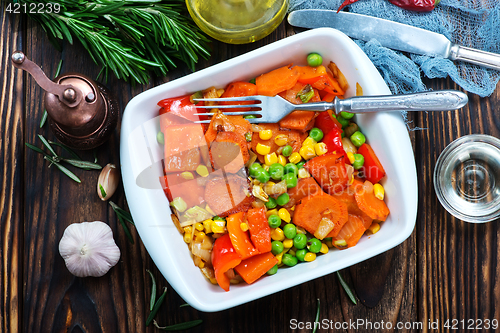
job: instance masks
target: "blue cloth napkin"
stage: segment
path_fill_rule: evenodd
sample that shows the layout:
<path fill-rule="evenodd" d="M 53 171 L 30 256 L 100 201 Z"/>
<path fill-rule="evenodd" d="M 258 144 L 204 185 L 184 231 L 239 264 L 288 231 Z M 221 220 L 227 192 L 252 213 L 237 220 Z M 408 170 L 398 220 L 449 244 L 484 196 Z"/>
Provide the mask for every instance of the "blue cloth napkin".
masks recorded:
<path fill-rule="evenodd" d="M 465 46 L 496 53 L 500 53 L 500 0 L 442 0 L 433 11 L 422 13 L 409 11 L 396 6 L 385 0 L 361 0 L 346 7 L 348 11 L 373 16 L 411 25 L 443 34 L 453 42 Z M 375 39 L 368 42 L 356 41 L 376 66 L 393 93 L 407 93 L 428 90 L 422 81 L 422 73 L 429 78 L 444 78 L 448 76 L 457 84 L 467 91 L 474 93 L 482 97 L 488 96 L 493 93 L 500 78 L 500 72 L 463 62 L 455 62 L 441 58 L 434 58 L 412 54 L 408 57 L 401 52 L 382 47 Z M 300 9 L 327 9 L 336 10 L 344 0 L 290 0 L 289 12 Z"/>

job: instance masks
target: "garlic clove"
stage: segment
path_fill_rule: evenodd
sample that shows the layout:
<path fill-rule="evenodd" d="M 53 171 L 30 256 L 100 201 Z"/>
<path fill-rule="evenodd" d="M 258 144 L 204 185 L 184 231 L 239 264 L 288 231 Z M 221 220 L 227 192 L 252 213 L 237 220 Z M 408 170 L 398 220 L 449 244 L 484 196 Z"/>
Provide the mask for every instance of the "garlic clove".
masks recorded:
<path fill-rule="evenodd" d="M 113 195 L 117 188 L 119 183 L 119 171 L 114 164 L 107 164 L 102 170 L 98 178 L 97 187 L 97 192 L 100 198 L 104 201 L 109 199 Z"/>
<path fill-rule="evenodd" d="M 74 275 L 80 277 L 85 277 L 89 276 L 98 277 L 102 276 L 108 272 L 110 268 L 116 265 L 120 257 L 120 251 L 113 238 L 113 234 L 111 228 L 106 224 L 99 221 L 89 222 L 74 223 L 68 226 L 64 232 L 59 244 L 59 251 L 62 256 L 69 271 Z"/>

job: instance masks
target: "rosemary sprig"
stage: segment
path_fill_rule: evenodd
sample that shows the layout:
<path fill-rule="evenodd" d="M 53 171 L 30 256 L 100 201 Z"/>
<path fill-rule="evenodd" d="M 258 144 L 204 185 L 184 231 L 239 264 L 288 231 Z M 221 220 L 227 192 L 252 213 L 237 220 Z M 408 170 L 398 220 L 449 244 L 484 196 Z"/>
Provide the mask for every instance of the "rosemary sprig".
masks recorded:
<path fill-rule="evenodd" d="M 184 63 L 192 70 L 200 57 L 207 59 L 210 55 L 207 44 L 209 40 L 192 21 L 188 14 L 183 0 L 126 0 L 122 1 L 106 0 L 89 1 L 83 0 L 12 0 L 21 3 L 58 3 L 61 7 L 60 12 L 27 14 L 33 19 L 40 23 L 53 43 L 59 48 L 57 40 L 67 40 L 71 45 L 77 39 L 85 48 L 95 63 L 103 67 L 101 72 L 106 78 L 110 70 L 119 78 L 145 84 L 149 79 L 148 70 L 158 75 L 163 76 L 180 61 Z"/>
<path fill-rule="evenodd" d="M 312 332 L 312 333 L 316 333 L 317 329 L 319 323 L 320 307 L 320 300 L 318 297 L 317 302 L 317 308 L 316 315 L 314 323 L 314 328 Z M 318 324 L 316 324 L 317 322 Z"/>
<path fill-rule="evenodd" d="M 356 299 L 353 293 L 348 285 L 343 278 L 339 271 L 336 272 L 336 273 L 339 280 L 343 288 L 349 297 L 352 302 L 356 305 L 357 303 Z"/>
<path fill-rule="evenodd" d="M 156 281 L 151 271 L 147 269 L 146 271 L 148 272 L 152 280 L 152 286 L 150 302 L 150 311 L 152 311 L 154 307 L 156 300 Z"/>
<path fill-rule="evenodd" d="M 129 229 L 127 225 L 124 221 L 125 220 L 134 225 L 134 223 L 130 214 L 122 209 L 120 207 L 110 200 L 109 203 L 112 208 L 116 214 L 119 221 L 122 226 L 127 237 L 129 241 L 134 245 L 134 241 Z"/>
<path fill-rule="evenodd" d="M 155 320 L 153 322 L 155 327 L 162 330 L 169 331 L 176 331 L 185 330 L 199 325 L 204 321 L 200 319 L 199 319 L 191 321 L 163 327 L 160 327 Z"/>
<path fill-rule="evenodd" d="M 164 291 L 162 295 L 159 297 L 149 315 L 146 321 L 146 326 L 149 326 L 153 320 L 156 315 L 166 296 L 167 290 L 166 286 L 165 288 L 164 286 Z"/>
<path fill-rule="evenodd" d="M 47 119 L 48 115 L 47 110 L 44 109 L 44 112 L 41 119 L 40 123 L 39 128 L 42 128 L 44 125 Z M 62 66 L 63 60 L 61 59 L 58 64 L 54 78 L 58 77 L 60 74 Z"/>

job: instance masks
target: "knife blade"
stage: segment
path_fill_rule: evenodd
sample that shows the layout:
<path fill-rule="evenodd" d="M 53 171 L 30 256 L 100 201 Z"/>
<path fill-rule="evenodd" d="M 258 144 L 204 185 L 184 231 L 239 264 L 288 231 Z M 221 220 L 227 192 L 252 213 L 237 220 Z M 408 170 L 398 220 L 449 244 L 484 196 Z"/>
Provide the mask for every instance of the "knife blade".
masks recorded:
<path fill-rule="evenodd" d="M 291 12 L 288 16 L 288 22 L 293 26 L 305 28 L 331 27 L 341 31 L 350 37 L 366 41 L 376 39 L 382 46 L 400 51 L 467 62 L 489 68 L 500 70 L 500 54 L 493 53 L 462 46 L 451 42 L 448 38 L 441 34 L 427 30 L 396 22 L 365 15 L 347 12 L 337 12 L 330 10 L 306 9 Z"/>

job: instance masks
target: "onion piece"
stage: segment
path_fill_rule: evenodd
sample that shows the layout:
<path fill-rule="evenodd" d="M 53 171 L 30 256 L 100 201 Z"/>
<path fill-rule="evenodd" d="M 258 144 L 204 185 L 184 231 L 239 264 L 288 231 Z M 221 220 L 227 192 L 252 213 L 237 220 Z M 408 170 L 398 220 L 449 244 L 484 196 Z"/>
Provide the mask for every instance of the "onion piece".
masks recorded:
<path fill-rule="evenodd" d="M 211 262 L 211 250 L 203 249 L 202 247 L 202 243 L 198 242 L 193 242 L 192 244 L 191 251 L 193 255 L 199 257 L 206 262 Z"/>

